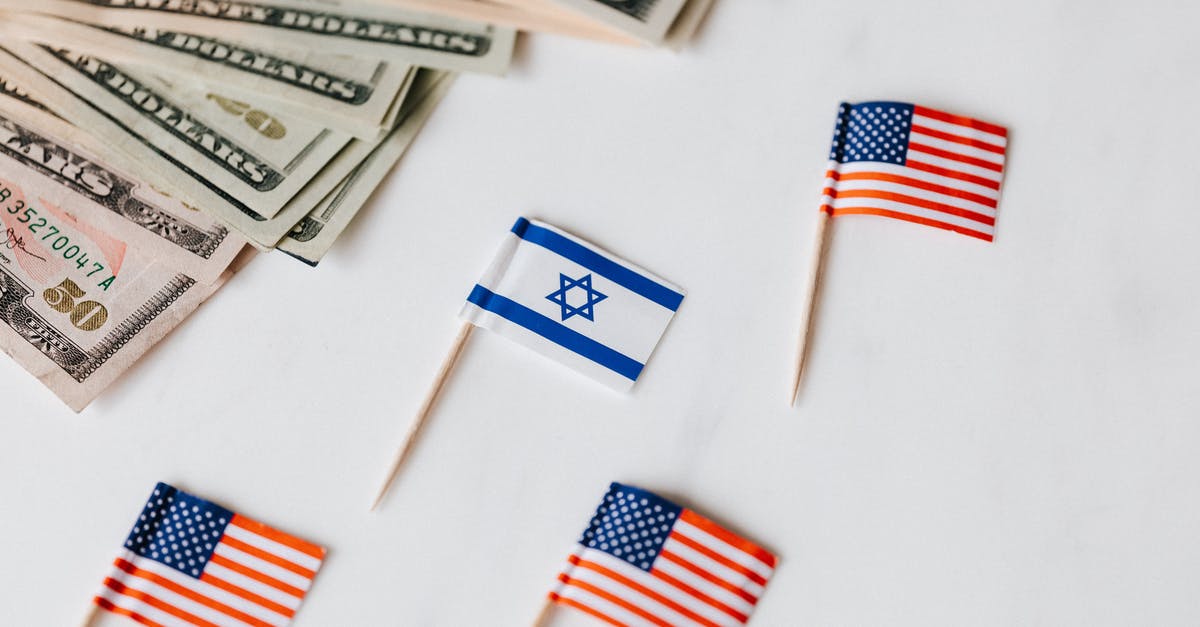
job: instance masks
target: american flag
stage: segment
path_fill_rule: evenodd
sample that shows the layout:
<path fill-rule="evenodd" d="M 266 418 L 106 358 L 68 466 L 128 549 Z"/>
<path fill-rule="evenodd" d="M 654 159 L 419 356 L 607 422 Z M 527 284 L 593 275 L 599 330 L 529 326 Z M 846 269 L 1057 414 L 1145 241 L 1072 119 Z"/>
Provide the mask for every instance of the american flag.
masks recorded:
<path fill-rule="evenodd" d="M 708 626 L 745 625 L 775 568 L 777 560 L 771 553 L 697 514 L 645 490 L 613 483 L 558 577 L 558 583 L 549 596 L 552 601 L 581 611 L 613 625 Z"/>
<path fill-rule="evenodd" d="M 101 608 L 149 626 L 276 626 L 289 624 L 309 588 L 324 558 L 324 548 L 301 540 L 160 482 L 155 488 L 113 564 L 113 568 L 93 602 Z"/>
<path fill-rule="evenodd" d="M 993 241 L 996 212 L 1005 160 L 1007 131 L 1004 127 L 911 104 L 892 102 L 870 102 L 855 104 L 841 103 L 830 154 L 821 210 L 833 216 L 856 214 L 878 215 L 946 229 L 988 241 Z"/>

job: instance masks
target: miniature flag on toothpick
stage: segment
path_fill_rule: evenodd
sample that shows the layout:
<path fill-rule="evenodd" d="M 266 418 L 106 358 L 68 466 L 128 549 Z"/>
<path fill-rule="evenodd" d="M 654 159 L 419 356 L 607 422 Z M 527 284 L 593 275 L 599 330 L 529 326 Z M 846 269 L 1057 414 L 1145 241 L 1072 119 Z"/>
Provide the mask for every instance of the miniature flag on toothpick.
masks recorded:
<path fill-rule="evenodd" d="M 821 210 L 834 216 L 860 214 L 884 216 L 945 229 L 992 242 L 1005 158 L 1008 131 L 1000 126 L 915 105 L 891 102 L 871 102 L 854 105 L 842 103 L 837 117 Z"/>
<path fill-rule="evenodd" d="M 1007 129 L 1001 126 L 912 104 L 882 101 L 840 105 L 832 143 L 809 276 L 791 402 L 795 403 L 806 365 L 809 344 L 829 234 L 828 223 L 831 216 L 876 215 L 940 228 L 992 242 L 1007 148 Z"/>
<path fill-rule="evenodd" d="M 564 567 L 537 623 L 543 624 L 553 603 L 570 607 L 613 625 L 725 626 L 746 624 L 778 563 L 775 555 L 692 511 L 639 488 L 613 483 Z"/>
<path fill-rule="evenodd" d="M 464 320 L 497 333 L 567 365 L 618 390 L 628 390 L 637 379 L 685 296 L 682 289 L 628 262 L 546 224 L 521 218 L 512 228 L 493 263 L 472 290 L 460 315 Z"/>
<path fill-rule="evenodd" d="M 296 538 L 163 483 L 158 483 L 136 522 L 94 602 L 97 611 L 106 610 L 145 625 L 182 626 L 207 625 L 288 625 L 307 593 L 325 555 L 324 548 Z"/>
<path fill-rule="evenodd" d="M 566 365 L 619 391 L 629 390 L 637 380 L 685 296 L 682 289 L 633 264 L 580 239 L 541 222 L 520 218 L 510 230 L 494 261 L 469 294 L 460 316 L 465 322 L 392 463 L 388 475 L 371 508 L 378 507 L 412 447 L 452 369 L 476 326 L 488 329 Z"/>

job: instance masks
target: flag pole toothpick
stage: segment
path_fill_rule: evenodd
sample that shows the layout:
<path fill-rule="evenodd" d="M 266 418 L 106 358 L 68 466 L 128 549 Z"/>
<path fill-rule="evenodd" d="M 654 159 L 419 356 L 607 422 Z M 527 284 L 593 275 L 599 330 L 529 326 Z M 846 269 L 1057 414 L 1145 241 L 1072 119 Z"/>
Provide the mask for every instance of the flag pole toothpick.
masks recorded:
<path fill-rule="evenodd" d="M 827 207 L 821 207 L 814 237 L 813 255 L 809 270 L 806 293 L 806 298 L 802 312 L 802 321 L 800 331 L 794 380 L 789 403 L 794 406 L 798 397 L 802 379 L 806 368 L 823 272 L 825 255 L 831 232 L 830 226 L 831 218 Z"/>
<path fill-rule="evenodd" d="M 555 604 L 554 597 L 548 594 L 544 603 L 532 626 L 533 627 L 542 627 L 546 625 L 554 609 Z"/>
<path fill-rule="evenodd" d="M 393 460 L 386 478 L 371 506 L 371 511 L 376 510 L 386 496 L 400 469 L 413 447 L 416 439 L 426 422 L 438 398 L 475 327 L 468 322 L 463 324 L 449 353 L 443 362 L 435 380 L 427 394 L 416 417 L 410 427 Z"/>
<path fill-rule="evenodd" d="M 103 610 L 104 609 L 93 600 L 90 605 L 90 609 L 84 617 L 82 622 L 80 623 L 80 627 L 90 627 L 96 623 L 100 616 Z"/>

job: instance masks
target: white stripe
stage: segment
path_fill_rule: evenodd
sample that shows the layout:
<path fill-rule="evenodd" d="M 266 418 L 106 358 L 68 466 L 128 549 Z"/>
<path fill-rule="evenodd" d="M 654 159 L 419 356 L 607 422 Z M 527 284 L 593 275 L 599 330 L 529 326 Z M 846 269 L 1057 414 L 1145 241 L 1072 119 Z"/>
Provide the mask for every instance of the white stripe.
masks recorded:
<path fill-rule="evenodd" d="M 190 623 L 186 622 L 167 613 L 146 604 L 141 601 L 116 592 L 105 586 L 96 596 L 104 599 L 116 606 L 136 613 L 167 627 L 195 627 Z"/>
<path fill-rule="evenodd" d="M 910 136 L 909 141 L 922 144 L 965 156 L 983 160 L 1001 165 L 1004 163 L 1004 155 L 971 146 L 926 135 L 914 131 Z"/>
<path fill-rule="evenodd" d="M 723 624 L 732 618 L 718 609 L 667 582 L 663 581 L 624 561 L 601 551 L 580 547 L 583 551 L 576 554 L 582 559 L 593 562 L 637 582 L 646 588 L 713 622 Z M 577 572 L 584 569 L 578 568 L 573 572 Z"/>
<path fill-rule="evenodd" d="M 910 146 L 907 156 L 908 161 L 915 161 L 942 168 L 980 177 L 997 182 L 1001 180 L 1003 173 L 961 162 L 936 156 L 915 150 Z"/>
<path fill-rule="evenodd" d="M 753 610 L 754 606 L 744 598 L 712 583 L 680 565 L 669 560 L 660 558 L 654 565 L 654 569 L 679 580 L 688 585 L 744 614 L 749 615 Z"/>
<path fill-rule="evenodd" d="M 291 585 L 302 590 L 307 591 L 311 585 L 311 579 L 266 561 L 235 548 L 223 542 L 219 542 L 214 550 L 214 555 L 219 555 L 246 567 L 287 584 Z"/>
<path fill-rule="evenodd" d="M 913 124 L 927 127 L 932 129 L 981 141 L 1001 147 L 1006 147 L 1007 143 L 1006 137 L 971 127 L 949 123 L 929 117 L 914 114 Z"/>
<path fill-rule="evenodd" d="M 936 174 L 902 166 L 890 164 L 869 162 L 854 162 L 843 164 L 831 164 L 829 168 L 844 174 L 871 172 L 907 177 L 934 184 L 962 190 L 996 200 L 999 200 L 999 191 L 992 188 L 961 180 L 949 178 Z"/>
<path fill-rule="evenodd" d="M 832 204 L 835 210 L 848 207 L 863 207 L 889 210 L 963 227 L 975 231 L 990 235 L 994 232 L 994 227 L 968 219 L 944 213 L 886 200 L 853 198 L 855 199 L 835 199 Z"/>
<path fill-rule="evenodd" d="M 320 569 L 321 560 L 312 556 L 236 525 L 230 524 L 225 529 L 225 536 L 231 537 L 291 562 L 296 565 L 315 572 Z"/>
<path fill-rule="evenodd" d="M 621 607 L 584 590 L 571 586 L 565 586 L 559 582 L 561 589 L 557 592 L 561 597 L 574 600 L 607 616 L 625 625 L 645 625 L 645 619 Z"/>
<path fill-rule="evenodd" d="M 271 586 L 266 585 L 222 566 L 210 563 L 205 570 L 205 575 L 225 582 L 294 610 L 300 606 L 301 599 Z"/>
<path fill-rule="evenodd" d="M 661 550 L 673 553 L 687 562 L 733 585 L 750 593 L 756 598 L 760 598 L 764 591 L 764 587 L 753 581 L 745 575 L 722 564 L 704 555 L 673 538 L 668 537 Z"/>
<path fill-rule="evenodd" d="M 862 190 L 869 190 L 902 194 L 982 214 L 995 218 L 997 209 L 977 202 L 957 197 L 929 191 L 903 184 L 877 180 L 850 180 L 848 181 L 839 181 L 834 188 L 839 192 Z"/>
<path fill-rule="evenodd" d="M 672 531 L 685 537 L 756 573 L 764 579 L 769 579 L 774 571 L 773 567 L 766 564 L 757 557 L 694 525 L 682 519 L 673 524 Z"/>
<path fill-rule="evenodd" d="M 122 583 L 127 587 L 147 594 L 175 608 L 207 621 L 221 625 L 242 626 L 248 624 L 220 611 L 210 608 L 148 580 L 128 574 L 118 569 L 112 578 Z"/>
<path fill-rule="evenodd" d="M 673 625 L 688 624 L 693 623 L 692 619 L 680 613 L 644 594 L 604 575 L 588 568 L 573 568 L 569 563 L 566 574 L 572 579 L 588 584 L 622 600 Z M 642 579 L 648 577 L 643 571 L 641 578 L 633 578 L 641 583 Z M 577 589 L 560 583 L 565 590 Z M 639 617 L 636 622 L 640 623 L 645 621 Z"/>
<path fill-rule="evenodd" d="M 285 616 L 198 579 L 194 579 L 154 560 L 141 557 L 129 551 L 121 551 L 117 556 L 141 569 L 155 574 L 174 583 L 190 588 L 201 594 L 218 602 L 274 625 L 286 625 L 289 619 Z M 125 581 L 121 576 L 129 578 L 134 577 L 114 566 L 114 579 Z"/>
<path fill-rule="evenodd" d="M 533 332 L 498 315 L 484 310 L 467 301 L 459 314 L 461 318 L 483 328 L 488 329 L 537 353 L 561 363 L 617 391 L 627 391 L 632 388 L 634 381 L 555 343 L 549 341 Z"/>

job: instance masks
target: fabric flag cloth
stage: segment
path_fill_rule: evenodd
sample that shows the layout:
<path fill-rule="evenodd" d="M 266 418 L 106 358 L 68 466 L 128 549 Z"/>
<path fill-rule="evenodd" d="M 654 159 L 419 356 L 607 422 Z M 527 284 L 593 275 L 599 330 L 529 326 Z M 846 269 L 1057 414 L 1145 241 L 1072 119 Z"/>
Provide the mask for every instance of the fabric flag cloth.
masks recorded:
<path fill-rule="evenodd" d="M 549 595 L 552 602 L 577 609 L 612 625 L 705 626 L 745 625 L 777 564 L 776 556 L 696 513 L 640 488 L 613 483 L 558 577 L 558 583 Z"/>
<path fill-rule="evenodd" d="M 992 242 L 1006 154 L 1007 130 L 1001 126 L 916 105 L 896 102 L 868 102 L 857 104 L 841 103 L 833 139 L 821 210 L 833 216 L 857 214 L 878 215 L 946 229 Z"/>
<path fill-rule="evenodd" d="M 323 561 L 326 550 L 163 483 L 158 483 L 113 563 L 113 568 L 93 602 L 99 607 L 147 626 L 278 626 L 290 623 Z"/>
<path fill-rule="evenodd" d="M 624 391 L 633 386 L 685 296 L 682 289 L 595 246 L 544 223 L 521 218 L 513 226 L 491 266 L 470 293 L 460 315 L 466 321 L 499 334 L 565 364 L 616 389 Z"/>

